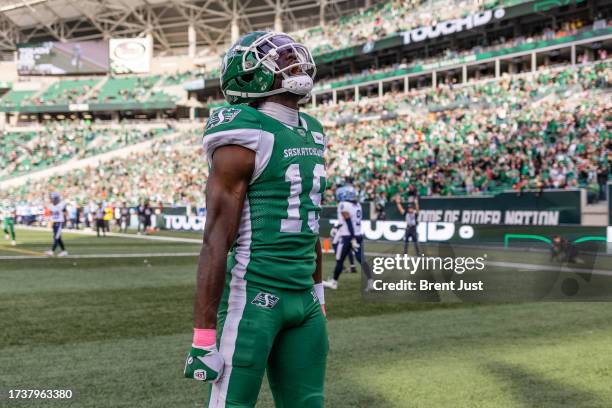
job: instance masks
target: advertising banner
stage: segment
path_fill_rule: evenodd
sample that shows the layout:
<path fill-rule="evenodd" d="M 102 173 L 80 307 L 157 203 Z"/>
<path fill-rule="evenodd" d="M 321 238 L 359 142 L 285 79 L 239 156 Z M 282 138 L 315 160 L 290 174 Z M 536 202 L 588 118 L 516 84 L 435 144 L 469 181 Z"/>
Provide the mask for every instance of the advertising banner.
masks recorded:
<path fill-rule="evenodd" d="M 439 37 L 456 33 L 466 30 L 470 30 L 490 23 L 494 21 L 503 19 L 506 14 L 505 9 L 499 8 L 494 10 L 485 10 L 478 13 L 471 14 L 462 18 L 447 20 L 431 26 L 423 26 L 402 33 L 403 43 L 408 44 L 420 42 L 429 39 L 434 39 Z"/>
<path fill-rule="evenodd" d="M 110 59 L 111 73 L 116 74 L 147 73 L 151 70 L 152 47 L 152 42 L 151 38 L 123 38 L 119 39 L 111 39 L 109 44 L 110 52 Z"/>
<path fill-rule="evenodd" d="M 524 192 L 520 194 L 513 192 L 506 192 L 489 196 L 424 197 L 419 200 L 420 204 L 419 221 L 424 222 L 447 222 L 471 225 L 538 225 L 542 226 L 577 225 L 581 224 L 581 189 L 573 190 Z M 402 218 L 397 209 L 395 203 L 391 203 L 386 206 L 385 212 L 388 219 L 401 220 Z"/>
<path fill-rule="evenodd" d="M 417 227 L 418 241 L 422 243 L 445 243 L 479 245 L 494 245 L 508 247 L 542 247 L 546 248 L 552 244 L 553 237 L 557 235 L 563 236 L 572 242 L 587 247 L 602 245 L 606 240 L 606 227 L 558 226 L 537 226 L 479 225 L 472 225 L 444 222 L 420 222 Z M 362 222 L 362 231 L 365 239 L 375 241 L 401 242 L 404 238 L 406 225 L 405 221 L 371 221 L 367 220 Z M 337 225 L 337 219 L 321 218 L 320 231 L 322 237 L 329 237 L 331 229 Z"/>
<path fill-rule="evenodd" d="M 162 218 L 164 222 L 159 225 L 161 229 L 177 231 L 203 231 L 206 219 L 206 216 L 196 216 L 176 215 L 164 214 Z"/>

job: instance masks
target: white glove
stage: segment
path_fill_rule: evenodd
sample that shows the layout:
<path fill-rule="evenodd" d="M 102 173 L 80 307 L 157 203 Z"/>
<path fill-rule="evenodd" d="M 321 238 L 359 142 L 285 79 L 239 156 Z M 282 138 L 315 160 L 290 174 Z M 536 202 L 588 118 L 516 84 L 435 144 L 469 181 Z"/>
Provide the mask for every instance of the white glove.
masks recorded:
<path fill-rule="evenodd" d="M 217 350 L 216 346 L 212 345 L 208 347 L 198 347 L 193 345 L 191 350 L 186 359 L 184 370 L 184 376 L 187 378 L 191 378 L 200 381 L 214 383 L 219 380 L 223 372 L 224 364 L 224 360 L 222 356 Z"/>

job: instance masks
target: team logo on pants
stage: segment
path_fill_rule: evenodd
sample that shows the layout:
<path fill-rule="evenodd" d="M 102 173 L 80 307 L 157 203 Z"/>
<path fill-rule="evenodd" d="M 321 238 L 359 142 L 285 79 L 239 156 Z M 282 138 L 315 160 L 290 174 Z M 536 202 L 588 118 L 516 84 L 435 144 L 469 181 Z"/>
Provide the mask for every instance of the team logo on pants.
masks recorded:
<path fill-rule="evenodd" d="M 312 291 L 310 292 L 313 298 L 313 302 L 315 303 L 319 302 L 319 300 L 317 296 L 315 291 L 314 290 L 310 290 Z"/>
<path fill-rule="evenodd" d="M 272 309 L 276 305 L 280 298 L 269 293 L 259 292 L 256 296 L 251 302 L 253 304 L 260 307 Z"/>

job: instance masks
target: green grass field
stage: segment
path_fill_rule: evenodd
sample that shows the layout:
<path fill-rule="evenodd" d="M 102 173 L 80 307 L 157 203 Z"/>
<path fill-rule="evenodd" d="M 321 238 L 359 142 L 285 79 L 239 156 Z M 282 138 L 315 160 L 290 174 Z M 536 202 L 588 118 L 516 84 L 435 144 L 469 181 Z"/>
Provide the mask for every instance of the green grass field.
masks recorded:
<path fill-rule="evenodd" d="M 199 252 L 199 244 L 112 237 L 104 239 L 66 233 L 64 237 L 71 255 L 100 255 L 93 258 L 65 259 L 31 258 L 48 248 L 50 233 L 18 230 L 18 247 L 14 248 L 0 242 L 0 256 L 28 257 L 23 259 L 0 259 L 0 407 L 204 407 L 207 392 L 202 384 L 182 379 L 183 360 L 191 341 L 192 310 L 197 256 L 172 256 Z M 339 291 L 327 292 L 330 349 L 326 390 L 327 407 L 612 407 L 612 306 L 608 303 L 533 303 L 481 305 L 473 304 L 395 303 L 365 302 L 360 293 L 360 274 L 344 274 Z M 7 401 L 6 390 L 12 388 L 73 388 L 74 398 L 70 402 L 30 401 Z M 273 407 L 270 392 L 264 384 L 258 407 Z M 333 267 L 333 258 L 327 255 L 324 267 L 327 276 Z M 109 254 L 143 254 L 128 258 L 103 257 Z"/>

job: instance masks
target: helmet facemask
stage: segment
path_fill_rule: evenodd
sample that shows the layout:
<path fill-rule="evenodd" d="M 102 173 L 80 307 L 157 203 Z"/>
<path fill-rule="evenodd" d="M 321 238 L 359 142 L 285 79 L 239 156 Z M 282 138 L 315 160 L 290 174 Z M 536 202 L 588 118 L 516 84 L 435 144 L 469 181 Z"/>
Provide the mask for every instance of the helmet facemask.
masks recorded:
<path fill-rule="evenodd" d="M 270 32 L 258 39 L 246 49 L 242 57 L 245 73 L 263 66 L 275 75 L 279 75 L 282 79 L 279 88 L 270 91 L 269 95 L 287 92 L 302 96 L 300 103 L 308 100 L 313 87 L 316 73 L 316 66 L 312 56 L 307 47 L 296 42 L 286 34 Z"/>

